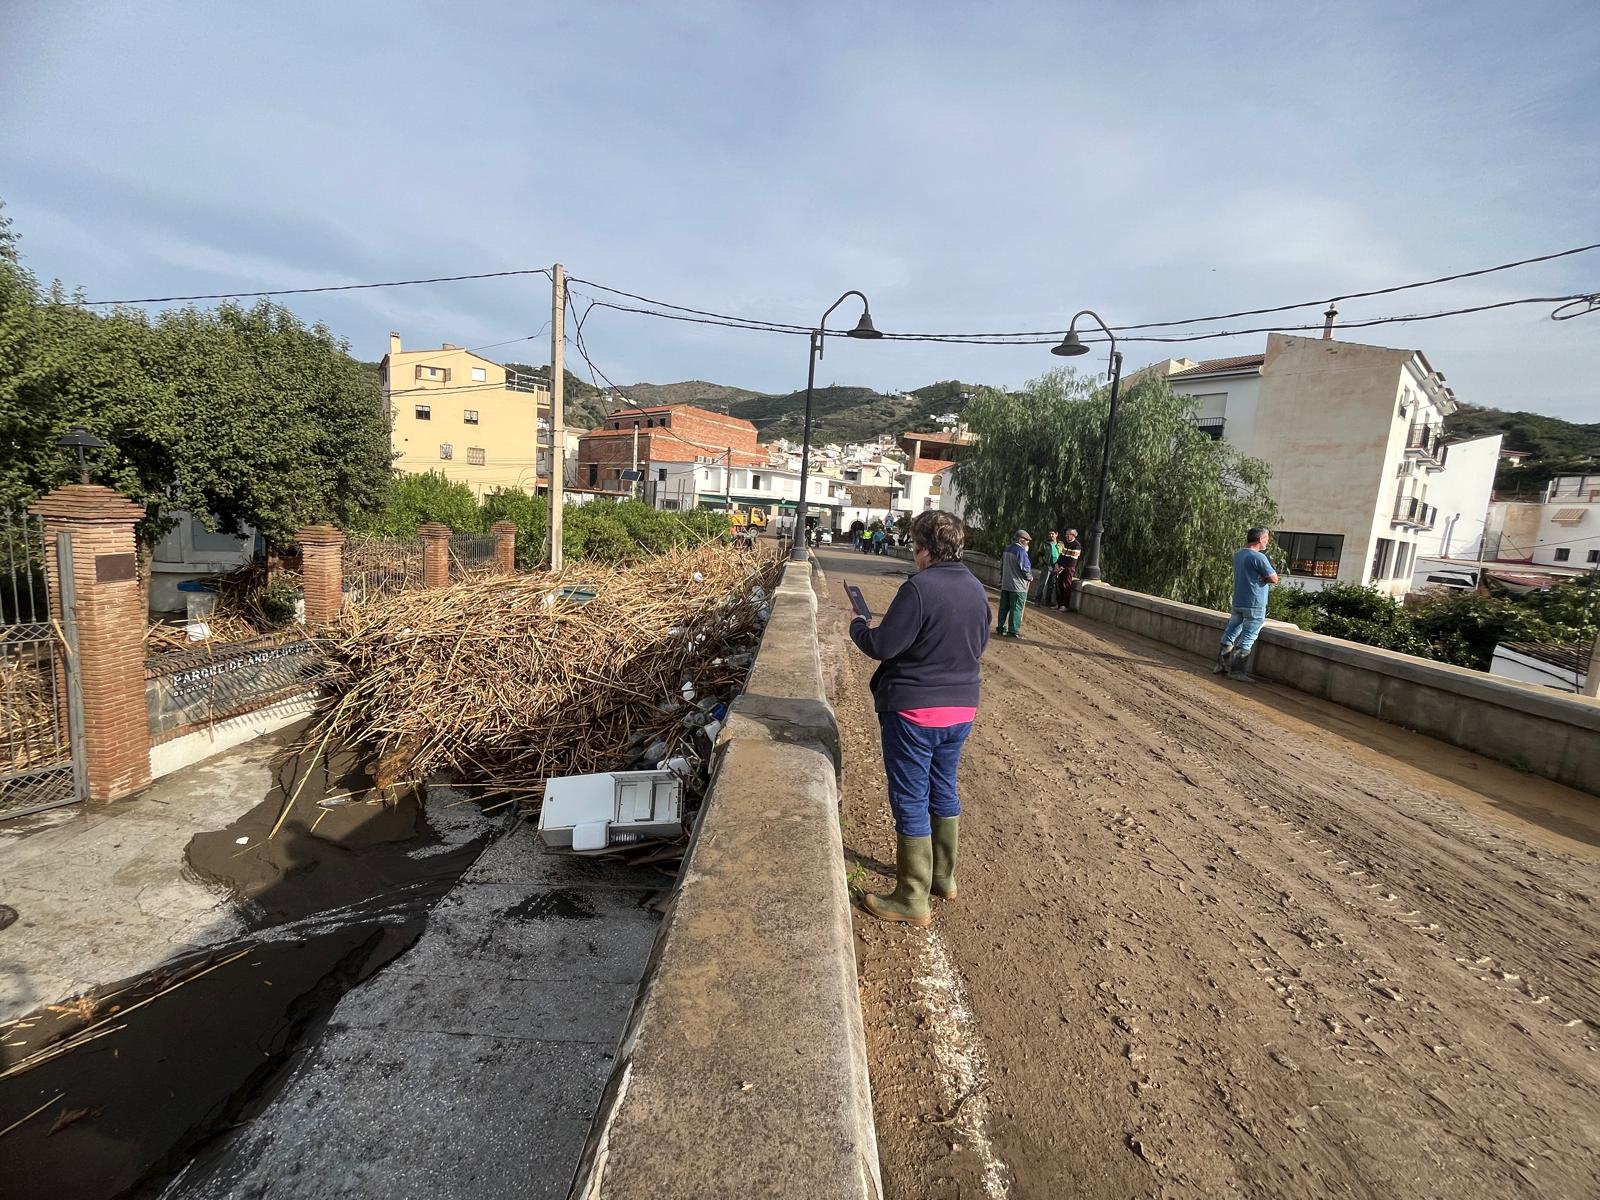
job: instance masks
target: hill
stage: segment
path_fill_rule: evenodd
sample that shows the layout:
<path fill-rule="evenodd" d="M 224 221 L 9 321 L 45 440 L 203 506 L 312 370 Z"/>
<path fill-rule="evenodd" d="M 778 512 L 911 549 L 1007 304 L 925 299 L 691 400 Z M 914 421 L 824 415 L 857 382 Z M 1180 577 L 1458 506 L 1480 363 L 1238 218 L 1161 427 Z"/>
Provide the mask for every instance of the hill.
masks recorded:
<path fill-rule="evenodd" d="M 1446 435 L 1470 439 L 1499 433 L 1504 436 L 1503 449 L 1524 451 L 1531 457 L 1521 468 L 1502 464 L 1496 479 L 1496 491 L 1503 495 L 1530 494 L 1539 490 L 1555 475 L 1572 472 L 1594 471 L 1600 460 L 1600 423 L 1582 424 L 1531 412 L 1517 412 L 1463 405 L 1444 422 Z"/>
<path fill-rule="evenodd" d="M 816 444 L 870 440 L 883 433 L 898 434 L 908 430 L 935 427 L 934 418 L 960 412 L 966 398 L 979 388 L 959 381 L 943 381 L 905 393 L 881 393 L 866 387 L 834 386 L 816 388 L 813 395 L 813 439 Z M 763 440 L 798 439 L 803 431 L 805 390 L 772 395 L 697 380 L 674 384 L 639 384 L 622 390 L 638 404 L 690 403 L 752 421 Z"/>

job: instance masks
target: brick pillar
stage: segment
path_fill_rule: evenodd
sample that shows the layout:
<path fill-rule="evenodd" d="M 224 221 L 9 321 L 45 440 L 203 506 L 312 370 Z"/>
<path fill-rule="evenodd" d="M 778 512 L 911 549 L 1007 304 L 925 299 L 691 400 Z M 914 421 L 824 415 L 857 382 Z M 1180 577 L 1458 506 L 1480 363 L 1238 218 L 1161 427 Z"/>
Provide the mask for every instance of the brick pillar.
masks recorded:
<path fill-rule="evenodd" d="M 425 588 L 441 588 L 449 585 L 449 550 L 451 535 L 449 527 L 439 522 L 428 522 L 420 526 L 418 532 L 424 544 L 423 574 Z"/>
<path fill-rule="evenodd" d="M 139 575 L 134 526 L 144 515 L 144 507 L 100 485 L 72 485 L 56 489 L 32 506 L 29 512 L 44 517 L 47 567 L 53 617 L 63 619 L 57 534 L 64 532 L 70 536 L 75 604 L 78 675 L 82 693 L 84 766 L 90 800 L 109 801 L 127 796 L 150 782 L 150 740 L 144 681 L 144 638 L 148 615 Z"/>
<path fill-rule="evenodd" d="M 500 570 L 509 574 L 515 571 L 515 544 L 517 528 L 513 522 L 497 522 L 490 527 L 495 539 L 496 566 Z"/>
<path fill-rule="evenodd" d="M 343 601 L 342 574 L 342 557 L 343 533 L 332 525 L 322 524 L 303 528 L 295 535 L 302 552 L 302 575 L 305 604 L 305 620 L 308 625 L 324 624 L 336 620 L 341 610 Z"/>

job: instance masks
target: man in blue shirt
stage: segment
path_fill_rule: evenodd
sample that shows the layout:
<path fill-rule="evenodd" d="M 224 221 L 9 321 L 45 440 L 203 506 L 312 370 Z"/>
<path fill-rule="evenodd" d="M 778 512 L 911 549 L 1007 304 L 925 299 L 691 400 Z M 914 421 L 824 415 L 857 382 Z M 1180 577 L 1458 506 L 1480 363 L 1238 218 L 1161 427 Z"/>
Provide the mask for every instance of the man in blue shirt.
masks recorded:
<path fill-rule="evenodd" d="M 1030 537 L 1026 530 L 1018 529 L 1003 554 L 1000 587 L 1000 608 L 996 633 L 1000 637 L 1019 638 L 1027 592 L 1034 575 L 1028 552 Z"/>
<path fill-rule="evenodd" d="M 1269 530 L 1256 526 L 1247 532 L 1248 545 L 1233 555 L 1234 581 L 1230 619 L 1223 631 L 1214 673 L 1226 673 L 1234 680 L 1254 681 L 1244 667 L 1265 619 L 1270 586 L 1279 584 L 1279 575 L 1264 552 L 1270 540 Z"/>

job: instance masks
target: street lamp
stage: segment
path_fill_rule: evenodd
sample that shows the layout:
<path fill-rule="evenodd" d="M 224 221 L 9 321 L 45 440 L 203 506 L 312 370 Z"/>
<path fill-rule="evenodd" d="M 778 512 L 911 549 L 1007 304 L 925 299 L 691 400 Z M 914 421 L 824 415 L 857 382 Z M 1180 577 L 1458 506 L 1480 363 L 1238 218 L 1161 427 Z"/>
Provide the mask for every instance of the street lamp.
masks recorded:
<path fill-rule="evenodd" d="M 1095 521 L 1092 528 L 1088 559 L 1082 575 L 1086 581 L 1102 579 L 1101 547 L 1105 524 L 1111 452 L 1117 413 L 1122 355 L 1116 348 L 1116 339 L 1110 328 L 1098 314 L 1091 310 L 1082 310 L 1073 316 L 1068 331 L 1060 344 L 1051 348 L 1051 354 L 1066 357 L 1075 357 L 1088 353 L 1090 347 L 1081 341 L 1075 329 L 1078 318 L 1086 316 L 1091 317 L 1105 333 L 1110 343 L 1109 373 L 1111 386 L 1109 411 L 1103 446 Z"/>
<path fill-rule="evenodd" d="M 823 314 L 818 326 L 809 335 L 810 347 L 805 405 L 799 497 L 796 510 L 796 521 L 790 556 L 795 561 L 806 561 L 809 555 L 806 532 L 807 500 L 815 366 L 822 353 L 827 318 L 850 296 L 860 297 L 863 304 L 863 313 L 854 329 L 845 333 L 848 337 L 865 340 L 877 340 L 883 336 L 873 325 L 868 299 L 860 291 L 848 290 Z"/>
<path fill-rule="evenodd" d="M 81 425 L 75 427 L 67 434 L 57 440 L 56 445 L 63 449 L 75 449 L 80 470 L 82 484 L 87 485 L 91 483 L 91 478 L 85 455 L 85 451 L 97 451 L 107 449 L 107 444 Z"/>

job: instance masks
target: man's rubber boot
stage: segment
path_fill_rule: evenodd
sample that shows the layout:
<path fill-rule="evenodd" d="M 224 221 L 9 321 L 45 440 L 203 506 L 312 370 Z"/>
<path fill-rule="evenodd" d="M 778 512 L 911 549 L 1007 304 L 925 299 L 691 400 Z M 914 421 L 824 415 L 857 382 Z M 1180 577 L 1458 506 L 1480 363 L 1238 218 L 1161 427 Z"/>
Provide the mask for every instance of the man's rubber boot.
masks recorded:
<path fill-rule="evenodd" d="M 1235 651 L 1229 654 L 1227 672 L 1229 679 L 1244 682 L 1256 682 L 1255 677 L 1246 671 L 1246 664 L 1250 655 L 1250 651 L 1241 652 Z"/>
<path fill-rule="evenodd" d="M 1219 648 L 1213 671 L 1214 674 L 1223 674 L 1229 672 L 1229 664 L 1232 653 L 1232 646 L 1224 645 Z"/>
<path fill-rule="evenodd" d="M 957 895 L 955 868 L 958 846 L 958 834 L 960 818 L 956 817 L 934 817 L 933 822 L 932 842 L 933 846 L 933 864 L 930 893 L 947 901 L 956 901 Z"/>
<path fill-rule="evenodd" d="M 907 923 L 924 928 L 931 923 L 929 896 L 933 865 L 932 836 L 897 837 L 897 858 L 896 863 L 897 885 L 893 893 L 883 896 L 869 894 L 864 897 L 863 906 L 868 913 L 882 920 Z"/>

